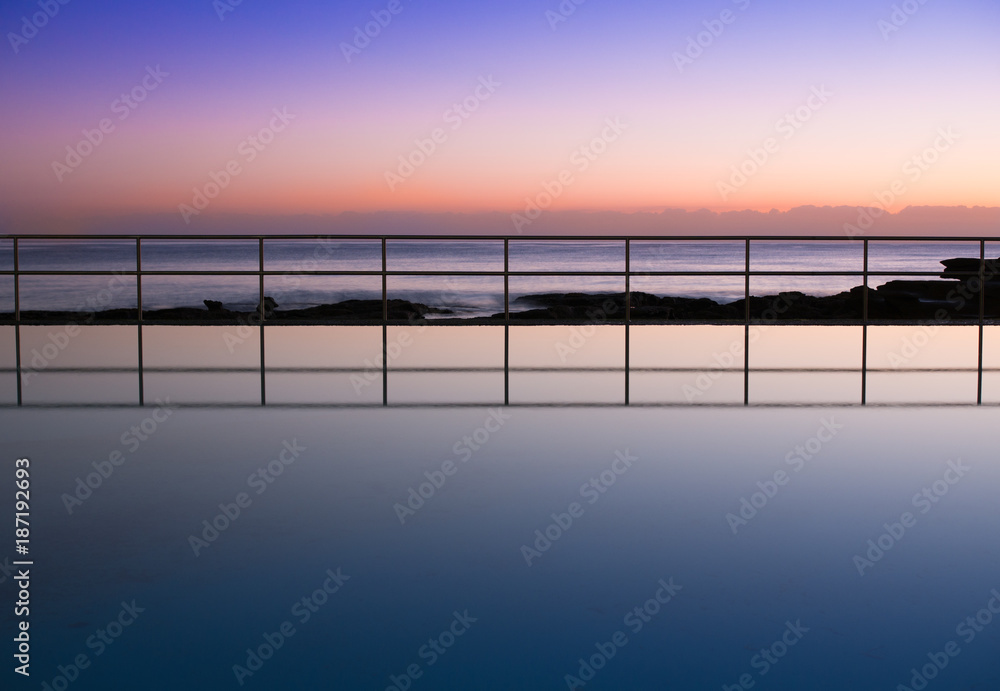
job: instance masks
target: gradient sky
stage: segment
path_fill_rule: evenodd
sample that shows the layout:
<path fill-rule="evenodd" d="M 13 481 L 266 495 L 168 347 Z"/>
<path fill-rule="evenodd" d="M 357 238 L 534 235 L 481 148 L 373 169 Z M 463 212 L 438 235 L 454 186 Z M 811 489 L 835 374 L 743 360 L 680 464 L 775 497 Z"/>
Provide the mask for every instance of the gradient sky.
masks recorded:
<path fill-rule="evenodd" d="M 556 0 L 512 1 L 492 5 L 400 0 L 390 23 L 348 62 L 341 46 L 390 2 L 288 2 L 245 0 L 219 17 L 222 0 L 182 0 L 152 3 L 72 0 L 25 42 L 11 38 L 39 8 L 38 0 L 6 0 L 0 15 L 5 41 L 0 50 L 0 209 L 7 218 L 152 213 L 178 213 L 230 160 L 241 170 L 192 223 L 218 213 L 291 214 L 354 211 L 519 211 L 564 170 L 572 181 L 551 203 L 554 210 L 785 209 L 801 205 L 875 205 L 877 194 L 901 184 L 888 207 L 935 205 L 1000 206 L 995 162 L 999 159 L 1000 6 L 987 0 L 927 1 L 895 31 L 886 32 L 894 3 L 850 0 L 834 3 L 744 1 L 676 2 L 586 0 L 555 25 Z M 105 117 L 115 129 L 59 181 L 53 166 Z M 156 66 L 169 75 L 124 120 L 112 104 Z M 732 19 L 694 61 L 678 69 L 674 55 L 726 9 Z M 392 190 L 385 176 L 439 127 L 442 144 Z M 252 161 L 241 143 L 270 124 L 275 108 L 295 116 Z M 499 85 L 458 128 L 452 109 L 490 78 Z M 733 184 L 731 172 L 771 138 L 776 142 L 763 165 L 742 184 Z M 578 152 L 607 130 L 609 117 L 628 127 L 588 161 Z M 908 161 L 936 143 L 943 149 L 918 177 Z M 778 126 L 779 119 L 799 108 L 810 117 L 797 130 Z M 830 92 L 825 103 L 809 98 L 815 87 Z M 959 138 L 940 139 L 942 127 Z M 734 185 L 725 195 L 718 183 Z"/>

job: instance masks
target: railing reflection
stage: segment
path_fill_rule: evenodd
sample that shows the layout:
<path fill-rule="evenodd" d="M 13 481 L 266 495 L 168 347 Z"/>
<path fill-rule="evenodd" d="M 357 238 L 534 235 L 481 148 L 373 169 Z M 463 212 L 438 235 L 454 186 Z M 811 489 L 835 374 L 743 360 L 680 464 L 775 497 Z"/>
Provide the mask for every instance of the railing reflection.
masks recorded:
<path fill-rule="evenodd" d="M 0 255 L 8 242 L 10 259 L 0 256 L 0 276 L 12 279 L 12 305 L 5 321 L 13 327 L 14 368 L 0 372 L 15 378 L 16 405 L 25 404 L 25 378 L 42 374 L 26 362 L 21 330 L 30 324 L 66 324 L 72 320 L 66 313 L 24 308 L 23 287 L 55 276 L 114 277 L 120 293 L 134 291 L 133 305 L 101 312 L 92 322 L 134 326 L 133 369 L 82 370 L 47 368 L 45 375 L 123 374 L 134 371 L 138 406 L 146 403 L 149 378 L 169 374 L 255 374 L 259 381 L 254 394 L 257 406 L 269 404 L 269 375 L 354 374 L 348 370 L 282 369 L 267 365 L 269 333 L 296 324 L 375 324 L 381 328 L 380 405 L 390 406 L 390 373 L 403 376 L 424 371 L 390 367 L 389 328 L 416 324 L 412 318 L 401 319 L 390 296 L 390 279 L 430 277 L 502 280 L 503 313 L 480 321 L 503 328 L 503 364 L 500 368 L 436 370 L 444 374 L 502 373 L 503 405 L 526 404 L 511 395 L 511 377 L 554 372 L 511 365 L 510 329 L 521 324 L 587 324 L 577 317 L 526 322 L 511 307 L 511 281 L 558 277 L 621 281 L 620 306 L 600 323 L 621 325 L 622 363 L 617 369 L 559 368 L 558 372 L 620 373 L 621 404 L 651 404 L 634 396 L 636 376 L 688 372 L 684 369 L 646 369 L 634 366 L 633 330 L 640 325 L 685 322 L 658 307 L 650 309 L 640 288 L 647 281 L 742 281 L 741 313 L 688 318 L 686 323 L 737 324 L 743 328 L 742 346 L 731 372 L 742 376 L 742 406 L 758 401 L 750 395 L 755 375 L 803 372 L 752 367 L 752 339 L 755 327 L 774 323 L 774 305 L 761 297 L 778 278 L 837 280 L 860 289 L 842 311 L 797 322 L 860 326 L 859 366 L 849 371 L 857 374 L 858 404 L 869 403 L 870 375 L 900 375 L 909 371 L 904 367 L 886 371 L 869 366 L 869 328 L 887 322 L 874 308 L 869 282 L 877 278 L 906 279 L 948 276 L 970 292 L 960 308 L 945 311 L 935 327 L 969 325 L 978 330 L 976 367 L 947 370 L 956 373 L 975 373 L 975 404 L 983 404 L 983 378 L 992 370 L 985 366 L 984 327 L 997 316 L 987 310 L 987 282 L 995 278 L 996 264 L 986 258 L 986 243 L 997 238 L 897 237 L 848 238 L 844 237 L 614 237 L 546 237 L 428 236 L 147 236 L 0 236 Z M 147 366 L 144 333 L 153 325 L 196 323 L 208 325 L 237 324 L 250 331 L 257 344 L 257 367 L 224 369 L 166 369 Z M 371 319 L 332 319 L 328 316 L 279 318 L 270 310 L 268 280 L 292 274 L 304 278 L 368 277 L 379 284 L 378 315 Z M 184 277 L 243 279 L 254 293 L 258 305 L 248 314 L 229 312 L 206 301 L 207 310 L 194 323 L 189 314 L 178 316 L 167 309 L 149 309 L 150 291 Z M 497 261 L 491 270 L 462 270 L 460 266 L 422 270 L 409 265 L 397 270 L 389 267 L 390 250 L 398 245 L 445 241 L 494 248 Z M 349 268 L 318 269 L 266 257 L 279 255 L 274 246 L 298 240 L 373 245 L 370 259 L 380 265 L 362 271 Z M 578 252 L 581 243 L 605 243 L 621 269 L 550 270 L 529 264 L 525 270 L 512 270 L 512 256 L 521 261 L 531 243 L 562 244 Z M 896 242 L 965 243 L 979 253 L 943 270 L 900 270 L 883 250 Z M 58 270 L 38 259 L 45 244 L 73 241 L 99 241 L 114 244 L 115 270 Z M 822 257 L 810 270 L 782 264 L 774 249 L 780 244 L 799 243 L 821 249 L 846 243 L 857 248 L 857 269 L 824 269 Z M 234 270 L 192 270 L 172 259 L 168 250 L 176 242 L 203 243 L 222 258 L 231 254 L 225 247 L 236 246 L 245 266 Z M 733 262 L 742 258 L 742 266 L 701 270 L 695 259 L 676 249 L 699 244 L 731 246 Z M 750 258 L 759 256 L 777 270 L 757 268 Z M 22 249 L 29 245 L 34 264 L 23 266 Z M 913 299 L 915 314 L 928 309 L 919 296 Z M 649 252 L 657 243 L 672 248 L 669 254 Z M 809 371 L 816 373 L 848 372 L 820 367 Z M 135 269 L 122 248 L 130 244 Z M 896 322 L 918 324 L 922 320 L 910 317 Z M 370 384 L 371 369 L 362 372 Z"/>

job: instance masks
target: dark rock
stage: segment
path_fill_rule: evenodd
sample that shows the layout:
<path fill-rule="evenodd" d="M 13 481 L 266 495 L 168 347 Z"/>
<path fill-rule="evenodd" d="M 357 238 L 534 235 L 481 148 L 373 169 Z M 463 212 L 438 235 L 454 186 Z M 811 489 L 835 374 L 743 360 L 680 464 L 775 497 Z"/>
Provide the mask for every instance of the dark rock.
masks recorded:
<path fill-rule="evenodd" d="M 307 308 L 277 311 L 273 313 L 273 320 L 319 320 L 342 321 L 346 320 L 369 321 L 381 321 L 383 316 L 383 304 L 381 300 L 349 300 L 336 303 Z M 432 314 L 449 315 L 454 313 L 450 310 L 435 308 L 423 304 L 397 299 L 390 299 L 387 304 L 389 321 L 412 321 Z"/>
<path fill-rule="evenodd" d="M 909 280 L 893 280 L 875 288 L 876 292 L 883 296 L 897 296 L 924 300 L 943 301 L 951 299 L 956 293 L 961 284 L 957 281 Z"/>
<path fill-rule="evenodd" d="M 264 314 L 265 318 L 271 318 L 273 315 L 275 310 L 278 306 L 278 304 L 271 296 L 265 296 L 263 301 L 264 307 Z M 261 305 L 259 303 L 255 308 L 255 312 L 260 313 L 261 309 Z"/>
<path fill-rule="evenodd" d="M 870 320 L 928 321 L 946 319 L 978 319 L 981 296 L 987 319 L 1000 319 L 1000 259 L 986 261 L 986 282 L 983 290 L 977 285 L 980 263 L 978 258 L 957 258 L 941 261 L 945 268 L 940 279 L 918 280 L 891 280 L 879 286 L 859 286 L 832 296 L 813 296 L 794 291 L 765 296 L 754 296 L 724 304 L 705 298 L 663 297 L 640 291 L 630 293 L 630 316 L 633 322 L 669 323 L 674 322 L 728 323 L 745 321 L 748 312 L 752 320 L 770 322 L 859 322 L 864 315 L 865 295 Z M 584 323 L 624 323 L 626 293 L 593 293 L 571 292 L 525 295 L 512 301 L 510 319 L 517 322 Z M 341 323 L 379 323 L 384 319 L 382 300 L 349 300 L 306 308 L 281 310 L 273 297 L 265 296 L 263 306 L 268 322 Z M 190 307 L 143 311 L 143 319 L 148 322 L 180 324 L 214 324 L 253 323 L 260 318 L 260 304 L 252 312 L 228 311 L 221 302 L 205 299 L 205 309 Z M 96 312 L 46 311 L 21 311 L 21 320 L 26 323 L 136 323 L 136 309 L 113 309 Z M 399 299 L 388 300 L 386 317 L 391 321 L 416 322 L 431 316 L 445 316 L 435 322 L 454 324 L 491 323 L 504 319 L 504 312 L 473 319 L 456 318 L 452 311 Z M 0 314 L 0 322 L 11 323 L 14 314 Z"/>
<path fill-rule="evenodd" d="M 981 261 L 977 258 L 953 258 L 940 261 L 945 267 L 945 271 L 940 274 L 942 278 L 966 281 L 970 278 L 978 276 Z M 985 274 L 988 280 L 1000 281 L 1000 259 L 985 259 Z"/>

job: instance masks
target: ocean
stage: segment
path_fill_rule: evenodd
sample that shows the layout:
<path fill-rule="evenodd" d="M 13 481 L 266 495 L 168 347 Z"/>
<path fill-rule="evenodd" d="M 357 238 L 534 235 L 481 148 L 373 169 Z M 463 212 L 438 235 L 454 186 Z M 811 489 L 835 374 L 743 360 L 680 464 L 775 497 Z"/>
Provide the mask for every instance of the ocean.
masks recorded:
<path fill-rule="evenodd" d="M 382 271 L 380 240 L 327 240 L 267 239 L 264 244 L 264 270 L 284 273 L 265 277 L 265 292 L 286 310 L 354 299 L 381 299 L 381 276 L 311 276 L 304 271 Z M 745 267 L 744 241 L 723 239 L 706 241 L 632 241 L 630 250 L 631 290 L 678 297 L 705 297 L 724 304 L 744 297 L 744 276 L 647 276 L 642 272 L 742 272 Z M 84 310 L 135 307 L 137 290 L 134 276 L 22 276 L 19 285 L 21 310 Z M 389 276 L 388 296 L 451 310 L 458 317 L 487 316 L 504 310 L 503 276 Z M 135 271 L 136 265 L 135 240 L 25 240 L 19 240 L 19 268 L 23 271 Z M 388 240 L 386 258 L 388 271 L 504 271 L 503 241 L 488 240 Z M 258 271 L 259 261 L 257 240 L 143 240 L 141 262 L 143 271 Z M 624 241 L 540 241 L 511 239 L 509 250 L 510 272 L 616 272 L 626 270 Z M 227 309 L 250 310 L 259 302 L 258 276 L 170 276 L 143 276 L 143 308 L 201 307 L 205 299 L 221 301 Z M 862 272 L 863 244 L 859 241 L 751 241 L 750 271 L 813 271 Z M 869 273 L 940 272 L 943 258 L 979 256 L 979 243 L 946 241 L 870 241 Z M 624 278 L 615 276 L 510 276 L 511 311 L 528 308 L 515 302 L 523 295 L 556 292 L 624 292 Z M 817 296 L 835 294 L 861 284 L 861 276 L 752 276 L 751 295 L 765 295 L 794 290 Z M 14 280 L 0 275 L 0 311 L 13 311 Z M 13 242 L 0 239 L 0 272 L 13 270 Z M 1000 256 L 1000 241 L 986 244 L 986 258 Z M 890 275 L 874 275 L 868 283 L 874 287 L 894 278 Z"/>

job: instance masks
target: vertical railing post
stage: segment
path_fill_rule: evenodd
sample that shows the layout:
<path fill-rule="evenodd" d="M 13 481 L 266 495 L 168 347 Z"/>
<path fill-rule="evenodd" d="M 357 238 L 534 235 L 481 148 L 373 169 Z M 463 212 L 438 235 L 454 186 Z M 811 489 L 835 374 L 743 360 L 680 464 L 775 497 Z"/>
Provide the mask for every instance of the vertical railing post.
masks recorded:
<path fill-rule="evenodd" d="M 625 371 L 625 405 L 630 405 L 630 335 L 631 301 L 630 266 L 630 238 L 626 238 L 625 241 L 625 349 L 624 357 Z"/>
<path fill-rule="evenodd" d="M 139 397 L 139 405 L 144 407 L 144 360 L 143 353 L 144 349 L 143 340 L 143 311 L 142 288 L 141 239 L 137 236 L 135 248 L 136 256 L 136 283 L 137 311 L 137 355 L 138 375 Z"/>
<path fill-rule="evenodd" d="M 16 393 L 17 395 L 17 405 L 21 406 L 23 402 L 22 389 L 21 348 L 20 319 L 19 284 L 19 240 L 16 236 L 13 240 L 14 291 L 15 338 Z"/>
<path fill-rule="evenodd" d="M 745 242 L 745 323 L 744 346 L 744 406 L 749 405 L 749 387 L 750 355 L 749 351 L 750 341 L 750 321 L 751 317 L 750 300 L 750 239 L 746 237 Z"/>
<path fill-rule="evenodd" d="M 863 269 L 862 314 L 862 351 L 861 374 L 861 404 L 866 406 L 867 400 L 867 361 L 868 339 L 869 303 L 868 286 L 869 280 L 868 276 L 869 266 L 869 242 L 868 238 L 863 238 Z"/>
<path fill-rule="evenodd" d="M 977 405 L 982 405 L 983 395 L 984 344 L 985 304 L 986 285 L 985 266 L 985 239 L 980 239 L 980 258 L 979 273 L 980 289 L 978 335 L 978 370 L 977 393 Z"/>
<path fill-rule="evenodd" d="M 509 299 L 509 238 L 504 237 L 504 242 L 504 405 L 508 407 L 510 403 L 509 390 L 509 336 L 510 322 Z"/>
<path fill-rule="evenodd" d="M 383 406 L 388 406 L 388 357 L 387 340 L 388 312 L 387 289 L 387 258 L 386 237 L 381 237 L 381 257 L 382 267 L 381 271 L 382 285 L 382 305 L 383 309 L 382 320 L 382 363 L 383 385 Z"/>
<path fill-rule="evenodd" d="M 260 374 L 261 406 L 266 406 L 266 378 L 265 355 L 265 333 L 266 313 L 265 296 L 264 273 L 264 238 L 262 236 L 258 238 L 258 247 L 259 259 L 258 264 L 259 286 L 259 310 L 260 364 Z"/>

